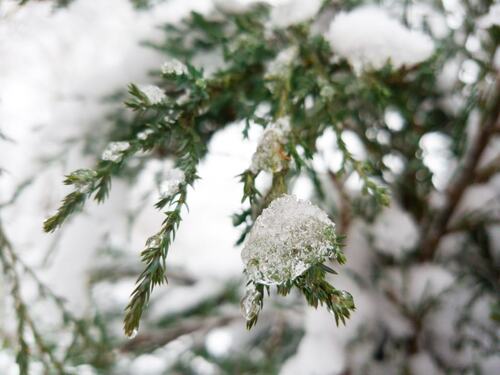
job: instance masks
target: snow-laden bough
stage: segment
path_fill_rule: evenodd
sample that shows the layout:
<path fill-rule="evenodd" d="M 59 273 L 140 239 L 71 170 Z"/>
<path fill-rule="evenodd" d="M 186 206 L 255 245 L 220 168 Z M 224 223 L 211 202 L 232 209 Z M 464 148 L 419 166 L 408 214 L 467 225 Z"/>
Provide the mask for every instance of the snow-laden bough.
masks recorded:
<path fill-rule="evenodd" d="M 278 285 L 292 281 L 304 273 L 311 267 L 322 263 L 341 254 L 335 231 L 335 225 L 324 211 L 309 202 L 297 199 L 294 195 L 284 195 L 272 201 L 256 220 L 242 252 L 242 257 L 248 278 L 256 283 L 267 285 Z"/>

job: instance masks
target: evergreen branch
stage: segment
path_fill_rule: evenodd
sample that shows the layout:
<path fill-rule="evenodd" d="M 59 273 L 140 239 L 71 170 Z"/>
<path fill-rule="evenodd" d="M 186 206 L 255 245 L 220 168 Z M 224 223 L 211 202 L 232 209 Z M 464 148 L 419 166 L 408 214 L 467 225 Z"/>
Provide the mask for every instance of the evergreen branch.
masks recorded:
<path fill-rule="evenodd" d="M 139 334 L 122 345 L 121 349 L 125 352 L 134 352 L 138 353 L 151 351 L 165 345 L 181 336 L 196 333 L 202 331 L 204 333 L 214 328 L 222 327 L 236 319 L 240 318 L 240 314 L 225 314 L 221 316 L 213 317 L 210 316 L 205 318 L 196 317 L 185 319 L 178 324 L 172 327 L 153 331 L 146 332 Z"/>
<path fill-rule="evenodd" d="M 344 157 L 342 163 L 340 174 L 345 173 L 348 164 L 354 170 L 361 179 L 363 183 L 362 193 L 373 197 L 376 203 L 382 206 L 388 206 L 390 202 L 389 192 L 386 187 L 381 186 L 373 181 L 369 176 L 371 169 L 370 165 L 366 162 L 362 162 L 356 159 L 348 149 L 342 137 L 342 132 L 339 126 L 337 124 L 334 128 L 337 137 L 337 144 Z"/>
<path fill-rule="evenodd" d="M 325 305 L 329 311 L 333 314 L 337 325 L 341 322 L 345 325 L 346 319 L 349 319 L 351 312 L 355 310 L 355 306 L 352 297 L 348 292 L 339 290 L 333 287 L 325 278 L 327 273 L 335 274 L 334 270 L 322 264 L 310 267 L 305 273 L 294 280 L 276 286 L 279 295 L 286 296 L 289 294 L 293 287 L 296 287 L 304 296 L 308 304 L 315 308 L 321 305 Z M 263 304 L 264 288 L 269 293 L 269 287 L 261 284 L 255 284 L 256 289 L 261 297 L 257 303 L 260 305 L 259 311 L 262 309 Z M 251 319 L 247 321 L 247 329 L 251 329 L 256 323 L 258 319 L 258 313 Z"/>
<path fill-rule="evenodd" d="M 146 266 L 138 278 L 129 302 L 125 310 L 124 325 L 125 334 L 129 336 L 133 335 L 139 327 L 141 317 L 148 303 L 154 287 L 167 281 L 165 261 L 169 250 L 181 221 L 181 209 L 186 206 L 187 190 L 188 186 L 193 184 L 197 178 L 196 169 L 204 149 L 197 134 L 186 124 L 182 132 L 185 138 L 180 148 L 180 156 L 177 161 L 177 165 L 185 173 L 185 182 L 180 185 L 178 192 L 171 196 L 160 200 L 155 206 L 160 209 L 168 205 L 174 204 L 174 209 L 165 212 L 166 217 L 159 232 L 149 238 L 146 243 L 146 247 L 141 254 L 141 260 Z"/>
<path fill-rule="evenodd" d="M 61 375 L 65 374 L 62 363 L 55 357 L 55 355 L 45 342 L 33 321 L 28 311 L 28 308 L 21 294 L 20 275 L 16 269 L 17 257 L 1 226 L 0 227 L 0 261 L 6 275 L 8 275 L 12 285 L 12 294 L 14 301 L 17 319 L 18 350 L 16 360 L 19 366 L 20 375 L 29 375 L 29 363 L 32 355 L 29 344 L 27 342 L 25 336 L 26 329 L 29 328 L 35 339 L 35 343 L 42 355 L 48 355 L 49 362 L 45 362 L 43 356 L 41 358 L 47 369 L 51 366 Z"/>
<path fill-rule="evenodd" d="M 257 202 L 257 198 L 262 194 L 258 191 L 255 186 L 255 178 L 258 176 L 249 170 L 246 171 L 236 177 L 240 177 L 240 182 L 244 183 L 243 184 L 243 194 L 242 198 L 241 203 L 243 203 L 248 199 L 251 206 Z"/>
<path fill-rule="evenodd" d="M 181 219 L 180 211 L 185 203 L 185 199 L 187 194 L 184 187 L 179 196 L 179 198 L 174 210 L 166 212 L 166 218 L 159 232 L 148 239 L 146 243 L 146 247 L 141 254 L 141 259 L 146 265 L 136 282 L 136 286 L 132 293 L 130 301 L 125 310 L 124 329 L 126 335 L 131 336 L 138 329 L 143 311 L 149 301 L 150 296 L 155 286 L 167 281 L 166 277 L 165 260 L 171 243 L 175 237 L 176 231 L 180 223 Z"/>
<path fill-rule="evenodd" d="M 86 194 L 76 191 L 67 195 L 63 200 L 60 207 L 58 209 L 56 214 L 46 219 L 43 224 L 43 228 L 45 232 L 53 232 L 59 227 L 60 227 L 67 218 L 76 211 L 81 210 L 86 200 Z"/>
<path fill-rule="evenodd" d="M 296 278 L 277 285 L 276 286 L 277 293 L 283 296 L 287 296 L 295 286 L 303 295 L 309 305 L 315 308 L 321 305 L 325 305 L 329 311 L 333 314 L 337 325 L 341 322 L 345 325 L 346 319 L 349 319 L 351 311 L 355 311 L 355 307 L 352 295 L 345 291 L 341 291 L 332 286 L 326 279 L 327 274 L 337 275 L 337 272 L 323 263 L 319 263 L 312 266 L 301 275 Z M 251 329 L 257 322 L 259 314 L 263 307 L 265 291 L 270 295 L 270 286 L 251 281 L 248 282 L 254 286 L 256 291 L 254 304 L 255 308 L 255 313 L 247 319 L 247 329 Z M 341 248 L 343 239 L 336 236 L 333 230 L 325 234 L 331 238 L 331 253 L 330 260 L 334 260 L 341 265 L 347 261 Z"/>

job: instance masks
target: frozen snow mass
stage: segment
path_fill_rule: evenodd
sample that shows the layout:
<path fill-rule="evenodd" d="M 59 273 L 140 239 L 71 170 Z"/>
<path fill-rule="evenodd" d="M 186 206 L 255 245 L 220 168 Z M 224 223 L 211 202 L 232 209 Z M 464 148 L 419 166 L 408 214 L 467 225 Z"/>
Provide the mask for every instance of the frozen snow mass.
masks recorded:
<path fill-rule="evenodd" d="M 336 255 L 340 250 L 336 242 L 335 225 L 324 211 L 307 201 L 302 201 L 291 195 L 284 195 L 272 201 L 256 220 L 242 251 L 242 257 L 248 278 L 257 283 L 268 285 L 278 285 L 296 279 L 312 266 L 319 264 Z"/>
<path fill-rule="evenodd" d="M 278 172 L 286 168 L 289 163 L 283 150 L 283 145 L 287 142 L 286 138 L 289 132 L 290 126 L 288 117 L 284 117 L 279 119 L 273 124 L 266 128 L 260 140 L 256 150 L 252 158 L 250 169 L 253 173 L 257 173 L 260 171 L 266 171 L 272 173 Z"/>

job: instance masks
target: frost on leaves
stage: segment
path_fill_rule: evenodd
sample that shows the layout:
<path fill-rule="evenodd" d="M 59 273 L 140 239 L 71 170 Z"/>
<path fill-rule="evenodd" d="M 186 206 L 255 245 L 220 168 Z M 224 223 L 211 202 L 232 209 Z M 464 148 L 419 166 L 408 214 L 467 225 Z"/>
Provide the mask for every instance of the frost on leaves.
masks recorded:
<path fill-rule="evenodd" d="M 257 219 L 250 233 L 242 253 L 242 257 L 249 279 L 257 283 L 268 285 L 278 285 L 296 279 L 312 266 L 322 263 L 329 258 L 338 256 L 340 252 L 337 242 L 334 223 L 330 220 L 325 212 L 308 202 L 299 200 L 295 196 L 284 195 L 271 203 Z"/>

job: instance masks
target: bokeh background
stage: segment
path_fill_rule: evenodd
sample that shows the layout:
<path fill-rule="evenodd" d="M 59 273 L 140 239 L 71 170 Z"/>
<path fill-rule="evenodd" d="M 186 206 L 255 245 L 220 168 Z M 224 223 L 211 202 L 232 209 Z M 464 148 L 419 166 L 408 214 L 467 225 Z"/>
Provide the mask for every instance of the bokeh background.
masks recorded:
<path fill-rule="evenodd" d="M 209 146 L 210 151 L 199 169 L 201 178 L 190 198 L 189 209 L 168 256 L 170 283 L 154 292 L 143 329 L 152 334 L 141 342 L 127 340 L 122 333 L 122 314 L 140 268 L 138 251 L 162 221 L 162 214 L 153 209 L 156 176 L 170 163 L 149 161 L 133 181 L 116 179 L 108 201 L 102 205 L 89 204 L 83 213 L 74 217 L 62 231 L 49 235 L 42 231 L 42 221 L 53 212 L 69 189 L 61 183 L 63 176 L 74 169 L 91 166 L 97 153 L 104 147 L 102 138 L 112 125 L 112 115 L 122 104 L 114 98 L 131 82 L 148 83 L 152 80 L 148 73 L 162 64 L 165 57 L 143 43 L 163 38 L 162 24 L 179 21 L 193 10 L 203 13 L 211 12 L 214 5 L 210 0 L 168 0 L 138 11 L 128 0 L 76 0 L 68 7 L 57 9 L 50 2 L 34 1 L 20 8 L 16 1 L 2 0 L 0 4 L 0 216 L 5 233 L 22 258 L 56 294 L 64 298 L 70 311 L 79 316 L 98 314 L 103 318 L 112 348 L 113 365 L 102 373 L 131 375 L 249 373 L 274 374 L 341 374 L 346 362 L 356 355 L 364 362 L 363 349 L 351 351 L 348 345 L 362 324 L 377 314 L 395 333 L 407 330 L 407 324 L 392 310 L 377 301 L 350 278 L 348 271 L 338 276 L 336 286 L 352 291 L 358 309 L 346 326 L 336 327 L 329 312 L 305 307 L 298 295 L 268 303 L 258 326 L 250 332 L 246 331 L 237 305 L 242 291 L 242 266 L 239 248 L 233 246 L 241 232 L 232 226 L 231 215 L 240 209 L 241 187 L 236 176 L 246 169 L 259 137 L 259 129 L 252 129 L 249 140 L 242 141 L 242 124 L 234 124 L 217 133 Z M 0 274 L 0 375 L 16 375 L 15 355 L 8 344 L 15 335 L 15 313 Z M 448 151 L 447 139 L 435 133 L 423 142 L 428 167 L 433 171 L 436 185 L 444 186 L 456 161 Z M 23 288 L 38 323 L 46 328 L 46 334 L 62 343 L 72 336 L 58 329 L 57 308 L 40 300 L 36 285 L 27 280 Z M 361 222 L 353 224 L 347 241 L 348 269 L 368 273 L 372 258 L 366 227 Z M 388 248 L 402 241 L 411 241 L 417 235 L 394 208 L 396 213 L 379 223 L 379 243 Z M 437 293 L 457 281 L 447 272 L 435 265 L 416 270 L 414 288 L 407 293 L 419 296 L 429 284 Z M 461 211 L 498 201 L 499 182 L 474 188 L 463 202 Z M 333 133 L 326 133 L 318 142 L 327 163 L 338 164 L 341 157 L 334 149 Z M 440 374 L 427 356 L 418 354 L 412 360 L 413 374 Z M 450 10 L 447 18 L 433 20 L 437 28 L 456 28 L 467 14 Z M 500 357 L 494 354 L 477 362 L 485 374 L 500 374 Z M 306 178 L 295 181 L 293 191 L 299 198 L 310 199 L 314 188 Z M 476 68 L 458 65 L 449 67 L 448 77 L 467 81 Z M 449 329 L 450 311 L 457 307 L 452 304 L 434 316 L 434 327 Z M 74 367 L 74 373 L 85 375 L 101 373 L 89 364 Z M 484 300 L 473 313 L 486 318 L 489 313 L 489 300 Z M 374 365 L 371 372 L 381 374 L 400 373 L 388 367 Z M 363 157 L 362 147 L 347 135 L 349 145 Z M 208 56 L 197 63 L 210 70 L 212 59 Z M 500 230 L 498 226 L 492 231 L 500 244 Z M 452 9 L 460 9 L 458 2 L 447 1 Z M 478 361 L 470 351 L 463 354 L 472 361 Z M 33 374 L 44 373 L 35 363 Z"/>

